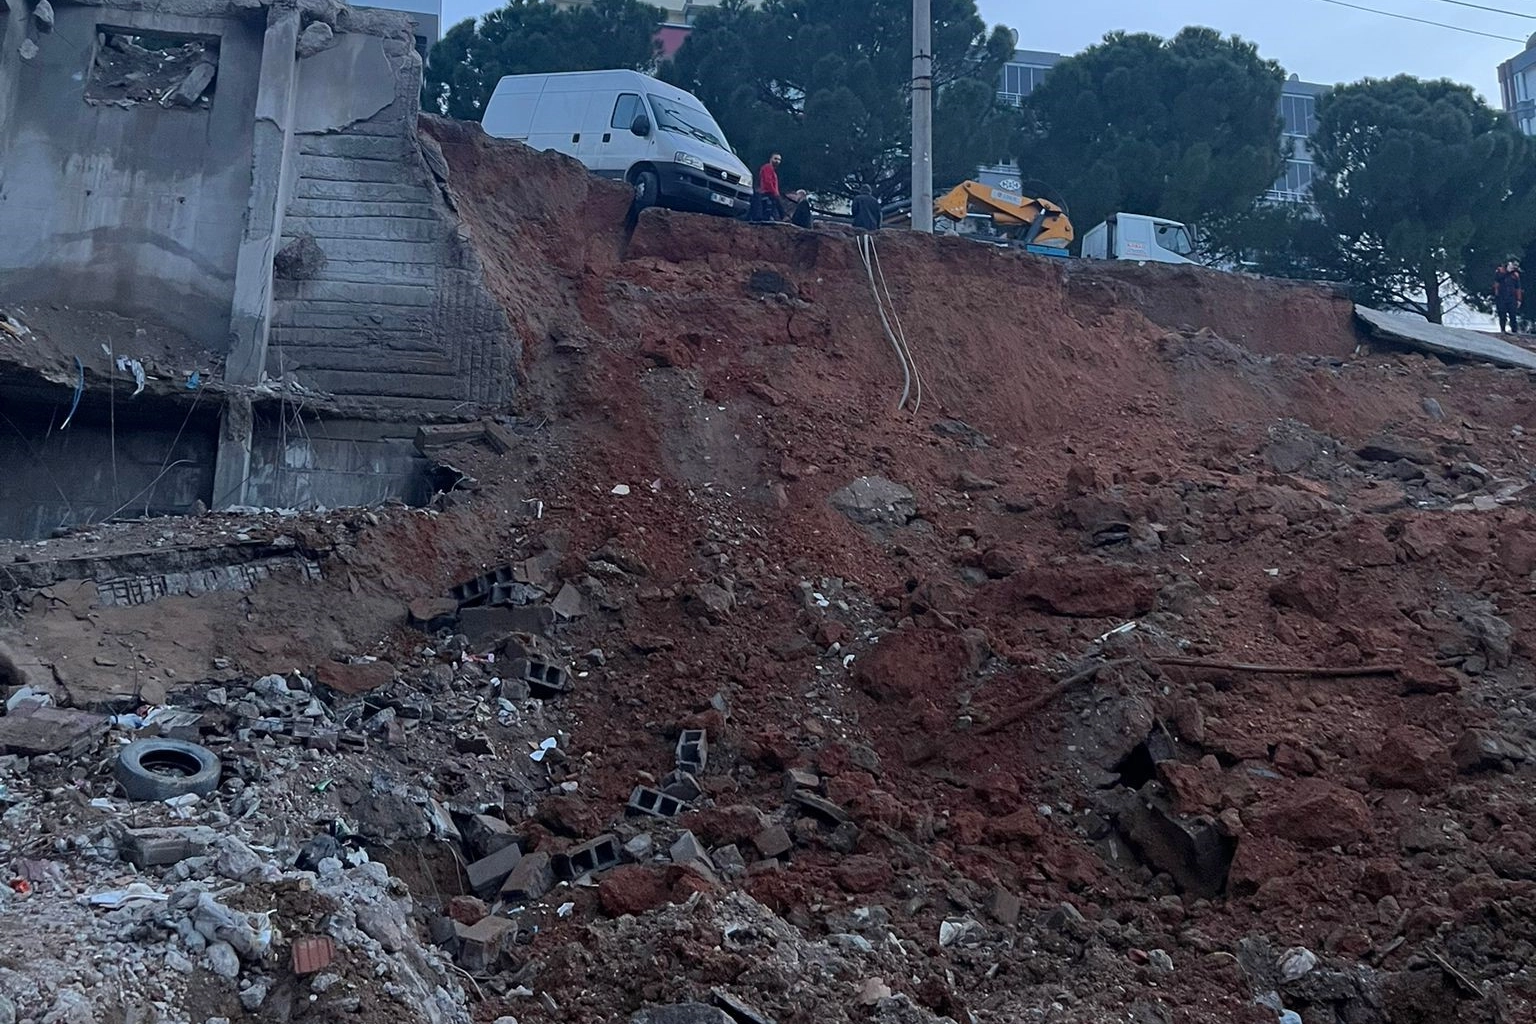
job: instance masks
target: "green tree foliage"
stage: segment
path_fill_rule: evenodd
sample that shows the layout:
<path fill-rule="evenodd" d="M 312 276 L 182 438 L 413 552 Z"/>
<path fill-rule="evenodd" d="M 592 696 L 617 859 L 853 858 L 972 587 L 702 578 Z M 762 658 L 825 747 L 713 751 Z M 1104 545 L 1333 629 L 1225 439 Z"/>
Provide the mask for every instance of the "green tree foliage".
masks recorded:
<path fill-rule="evenodd" d="M 1432 322 L 1441 322 L 1447 298 L 1459 288 L 1475 298 L 1490 289 L 1492 266 L 1536 238 L 1536 151 L 1506 118 L 1461 84 L 1401 76 L 1387 80 L 1368 80 L 1336 89 L 1321 101 L 1312 147 L 1322 176 L 1313 185 L 1315 202 L 1337 245 L 1328 258 L 1333 275 L 1354 280 L 1361 302 L 1419 312 Z"/>
<path fill-rule="evenodd" d="M 497 82 L 504 75 L 625 68 L 647 71 L 654 69 L 657 54 L 655 32 L 664 15 L 658 8 L 633 0 L 595 0 L 589 5 L 562 10 L 546 0 L 513 0 L 481 17 L 479 21 L 467 20 L 455 25 L 433 47 L 423 86 L 422 108 L 462 119 L 478 120 Z"/>
<path fill-rule="evenodd" d="M 1242 213 L 1274 182 L 1283 165 L 1278 108 L 1285 73 L 1277 63 L 1261 58 L 1254 45 L 1207 28 L 1189 27 L 1169 41 L 1150 34 L 1111 33 L 1100 43 L 1055 65 L 1025 103 L 1026 124 L 1015 147 L 1023 174 L 1055 184 L 1066 197 L 1074 222 L 1085 228 L 1118 211 L 1160 216 L 1191 223 Z"/>
<path fill-rule="evenodd" d="M 754 168 L 775 151 L 783 154 L 782 178 L 786 187 L 848 197 L 867 184 L 884 202 L 906 194 L 910 183 L 911 0 L 767 0 L 756 10 L 737 0 L 726 0 L 719 8 L 700 12 L 689 39 L 661 72 L 665 79 L 695 94 L 715 115 L 740 156 Z M 1001 28 L 988 31 L 972 0 L 932 0 L 935 66 L 935 178 L 942 185 L 972 176 L 978 163 L 1000 158 L 1008 147 L 1008 115 L 997 110 L 996 81 L 1013 48 L 1012 34 Z"/>

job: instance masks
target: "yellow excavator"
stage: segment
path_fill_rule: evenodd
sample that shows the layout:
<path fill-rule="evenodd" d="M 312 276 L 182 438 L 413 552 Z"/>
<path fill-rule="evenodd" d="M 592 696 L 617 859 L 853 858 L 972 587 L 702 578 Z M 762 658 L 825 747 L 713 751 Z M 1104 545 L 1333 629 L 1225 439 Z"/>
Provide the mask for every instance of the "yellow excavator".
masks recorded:
<path fill-rule="evenodd" d="M 935 201 L 934 214 L 955 224 L 957 233 L 974 234 L 1024 245 L 1027 250 L 1038 254 L 1065 258 L 1075 237 L 1073 225 L 1062 207 L 1048 200 L 1020 195 L 969 180 L 962 183 Z"/>

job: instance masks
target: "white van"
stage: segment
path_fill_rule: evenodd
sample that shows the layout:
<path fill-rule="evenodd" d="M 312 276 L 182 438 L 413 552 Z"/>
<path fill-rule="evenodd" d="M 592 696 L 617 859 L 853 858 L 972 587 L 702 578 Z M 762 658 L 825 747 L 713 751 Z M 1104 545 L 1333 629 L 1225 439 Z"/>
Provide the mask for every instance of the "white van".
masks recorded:
<path fill-rule="evenodd" d="M 1117 213 L 1084 234 L 1080 253 L 1084 259 L 1113 259 L 1176 264 L 1194 264 L 1195 249 L 1189 229 L 1182 223 L 1144 215 Z"/>
<path fill-rule="evenodd" d="M 482 126 L 491 136 L 519 140 L 539 150 L 555 150 L 580 160 L 592 173 L 625 181 L 635 187 L 639 206 L 663 205 L 671 208 L 729 215 L 746 214 L 752 195 L 752 174 L 731 150 L 723 132 L 703 105 L 693 95 L 633 70 L 613 70 L 509 76 L 500 79 L 483 113 Z"/>

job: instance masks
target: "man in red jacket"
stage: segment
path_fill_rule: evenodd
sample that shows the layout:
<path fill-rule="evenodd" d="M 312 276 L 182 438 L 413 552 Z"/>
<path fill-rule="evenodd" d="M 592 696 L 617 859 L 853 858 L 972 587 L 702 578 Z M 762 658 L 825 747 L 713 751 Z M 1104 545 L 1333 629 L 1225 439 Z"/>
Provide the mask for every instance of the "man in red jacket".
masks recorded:
<path fill-rule="evenodd" d="M 777 171 L 782 159 L 780 153 L 773 153 L 767 162 L 758 171 L 757 186 L 761 207 L 762 219 L 782 221 L 785 217 Z"/>

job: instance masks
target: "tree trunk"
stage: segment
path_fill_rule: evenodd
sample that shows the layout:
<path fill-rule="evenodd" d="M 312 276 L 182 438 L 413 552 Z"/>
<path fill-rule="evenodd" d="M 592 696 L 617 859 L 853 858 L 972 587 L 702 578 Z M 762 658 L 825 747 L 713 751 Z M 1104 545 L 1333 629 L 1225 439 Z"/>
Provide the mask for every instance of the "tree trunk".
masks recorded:
<path fill-rule="evenodd" d="M 1443 304 L 1438 273 L 1434 268 L 1426 268 L 1421 272 L 1422 283 L 1426 296 L 1426 318 L 1430 323 L 1441 324 L 1443 320 Z"/>

